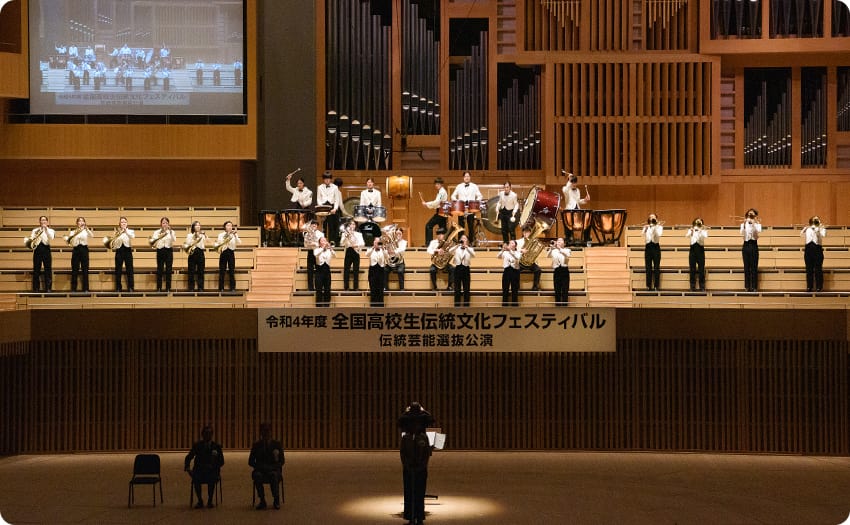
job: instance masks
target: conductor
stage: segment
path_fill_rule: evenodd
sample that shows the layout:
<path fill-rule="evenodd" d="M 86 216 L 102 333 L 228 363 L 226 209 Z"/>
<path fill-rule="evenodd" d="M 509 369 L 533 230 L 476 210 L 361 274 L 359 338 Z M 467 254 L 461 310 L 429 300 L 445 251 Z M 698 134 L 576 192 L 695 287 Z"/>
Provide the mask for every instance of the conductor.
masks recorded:
<path fill-rule="evenodd" d="M 432 450 L 425 430 L 435 422 L 433 416 L 421 406 L 419 402 L 413 401 L 399 418 L 398 427 L 402 434 L 400 449 L 400 456 L 403 467 L 404 501 L 404 519 L 408 520 L 408 525 L 422 525 L 425 519 L 424 504 L 427 480 L 427 469 Z"/>

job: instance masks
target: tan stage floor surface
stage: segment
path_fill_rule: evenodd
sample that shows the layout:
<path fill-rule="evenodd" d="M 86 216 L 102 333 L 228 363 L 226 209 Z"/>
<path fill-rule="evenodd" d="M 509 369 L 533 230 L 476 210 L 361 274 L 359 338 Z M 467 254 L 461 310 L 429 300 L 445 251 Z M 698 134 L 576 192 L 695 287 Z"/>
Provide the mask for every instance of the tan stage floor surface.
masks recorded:
<path fill-rule="evenodd" d="M 611 524 L 838 524 L 850 515 L 850 458 L 817 457 L 641 453 L 477 452 L 435 452 L 429 472 L 428 493 L 439 497 L 426 501 L 427 524 L 561 524 L 568 523 Z M 0 462 L 0 514 L 9 523 L 78 523 L 235 524 L 250 523 L 329 524 L 402 524 L 401 471 L 397 452 L 287 452 L 285 502 L 281 510 L 254 511 L 251 506 L 252 489 L 246 451 L 225 451 L 226 464 L 223 470 L 223 501 L 216 509 L 189 509 L 189 481 L 182 469 L 184 452 L 163 452 L 164 504 L 152 507 L 150 487 L 137 486 L 135 507 L 127 509 L 127 489 L 134 454 L 78 454 L 5 457 Z"/>

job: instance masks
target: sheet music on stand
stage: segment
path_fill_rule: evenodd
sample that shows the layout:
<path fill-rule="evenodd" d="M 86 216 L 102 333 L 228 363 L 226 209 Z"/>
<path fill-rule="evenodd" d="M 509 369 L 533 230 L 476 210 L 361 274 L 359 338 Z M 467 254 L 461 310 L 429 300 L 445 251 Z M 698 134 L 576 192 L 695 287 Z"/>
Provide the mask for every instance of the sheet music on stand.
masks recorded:
<path fill-rule="evenodd" d="M 429 428 L 425 430 L 429 440 L 429 444 L 433 447 L 438 450 L 443 450 L 445 446 L 446 434 L 441 433 L 442 428 Z"/>

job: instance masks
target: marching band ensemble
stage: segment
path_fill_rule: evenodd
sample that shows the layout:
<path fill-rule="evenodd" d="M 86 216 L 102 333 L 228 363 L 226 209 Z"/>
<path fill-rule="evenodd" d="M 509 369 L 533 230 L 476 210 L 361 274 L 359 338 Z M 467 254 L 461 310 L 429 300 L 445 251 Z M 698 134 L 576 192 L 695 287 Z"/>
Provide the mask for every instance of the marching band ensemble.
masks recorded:
<path fill-rule="evenodd" d="M 286 175 L 285 188 L 292 194 L 290 204 L 298 209 L 313 211 L 317 219 L 310 219 L 300 228 L 307 257 L 308 289 L 316 292 L 316 306 L 330 306 L 331 261 L 335 256 L 335 237 L 339 236 L 339 246 L 344 249 L 343 290 L 359 290 L 360 258 L 365 255 L 369 259 L 368 275 L 371 306 L 383 306 L 391 272 L 398 274 L 399 290 L 405 290 L 405 255 L 408 245 L 403 228 L 395 224 L 372 230 L 362 228 L 381 214 L 383 197 L 370 176 L 358 200 L 364 217 L 356 216 L 335 227 L 343 202 L 339 184 L 332 182 L 331 172 L 324 172 L 313 206 L 313 194 L 300 176 L 291 184 L 300 168 Z M 435 198 L 427 202 L 420 193 L 421 204 L 434 213 L 425 226 L 426 252 L 431 258 L 429 273 L 431 290 L 438 291 L 437 274 L 447 273 L 446 291 L 454 291 L 454 306 L 466 307 L 470 305 L 471 263 L 475 255 L 475 220 L 485 206 L 483 196 L 468 171 L 449 197 L 442 178 L 434 178 Z M 555 306 L 568 305 L 570 275 L 568 263 L 571 252 L 562 236 L 543 245 L 542 236 L 552 224 L 541 224 L 534 215 L 517 220 L 523 206 L 507 180 L 498 193 L 495 211 L 503 245 L 496 255 L 502 262 L 502 306 L 517 306 L 521 272 L 533 274 L 532 291 L 539 291 L 542 271 L 537 259 L 545 248 L 551 262 Z M 23 241 L 33 253 L 32 292 L 53 292 L 51 241 L 56 237 L 47 216 L 39 216 L 39 224 Z M 124 290 L 121 277 L 125 275 L 127 292 L 134 292 L 133 241 L 135 233 L 123 215 L 112 233 L 103 237 L 104 246 L 114 252 L 114 287 L 117 292 Z M 76 224 L 63 238 L 72 250 L 70 292 L 89 292 L 90 242 L 95 236 L 84 217 L 77 217 Z M 807 292 L 823 292 L 824 239 L 827 227 L 814 215 L 799 232 L 803 240 Z M 163 217 L 147 241 L 156 253 L 156 292 L 172 292 L 173 260 L 177 237 L 168 217 Z M 763 228 L 756 208 L 748 208 L 740 225 L 745 291 L 758 291 L 758 239 Z M 685 235 L 689 242 L 688 263 L 690 292 L 706 292 L 705 246 L 710 233 L 701 217 L 694 218 Z M 207 236 L 198 220 L 193 221 L 182 245 L 187 255 L 187 291 L 204 291 Z M 662 222 L 655 213 L 650 213 L 642 227 L 647 291 L 660 291 Z M 235 251 L 242 242 L 232 221 L 227 220 L 211 248 L 219 253 L 218 291 L 235 291 Z M 588 191 L 583 198 L 575 176 L 571 172 L 562 190 L 567 210 L 579 209 L 591 199 Z M 521 226 L 522 237 L 515 239 L 516 226 Z M 448 222 L 451 216 L 457 217 L 457 224 Z"/>

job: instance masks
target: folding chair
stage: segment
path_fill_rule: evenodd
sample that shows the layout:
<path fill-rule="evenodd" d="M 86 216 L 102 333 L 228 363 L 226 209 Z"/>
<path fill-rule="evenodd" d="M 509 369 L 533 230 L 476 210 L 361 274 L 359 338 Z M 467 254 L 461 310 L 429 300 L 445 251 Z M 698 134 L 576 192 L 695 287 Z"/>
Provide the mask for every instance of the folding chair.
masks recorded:
<path fill-rule="evenodd" d="M 135 485 L 152 485 L 153 506 L 156 506 L 155 496 L 156 494 L 156 485 L 159 484 L 160 496 L 161 503 L 163 503 L 162 486 L 160 471 L 160 457 L 155 454 L 138 454 L 135 458 L 133 470 L 133 478 L 129 481 L 128 494 L 128 508 L 130 508 L 134 502 L 134 491 Z"/>

